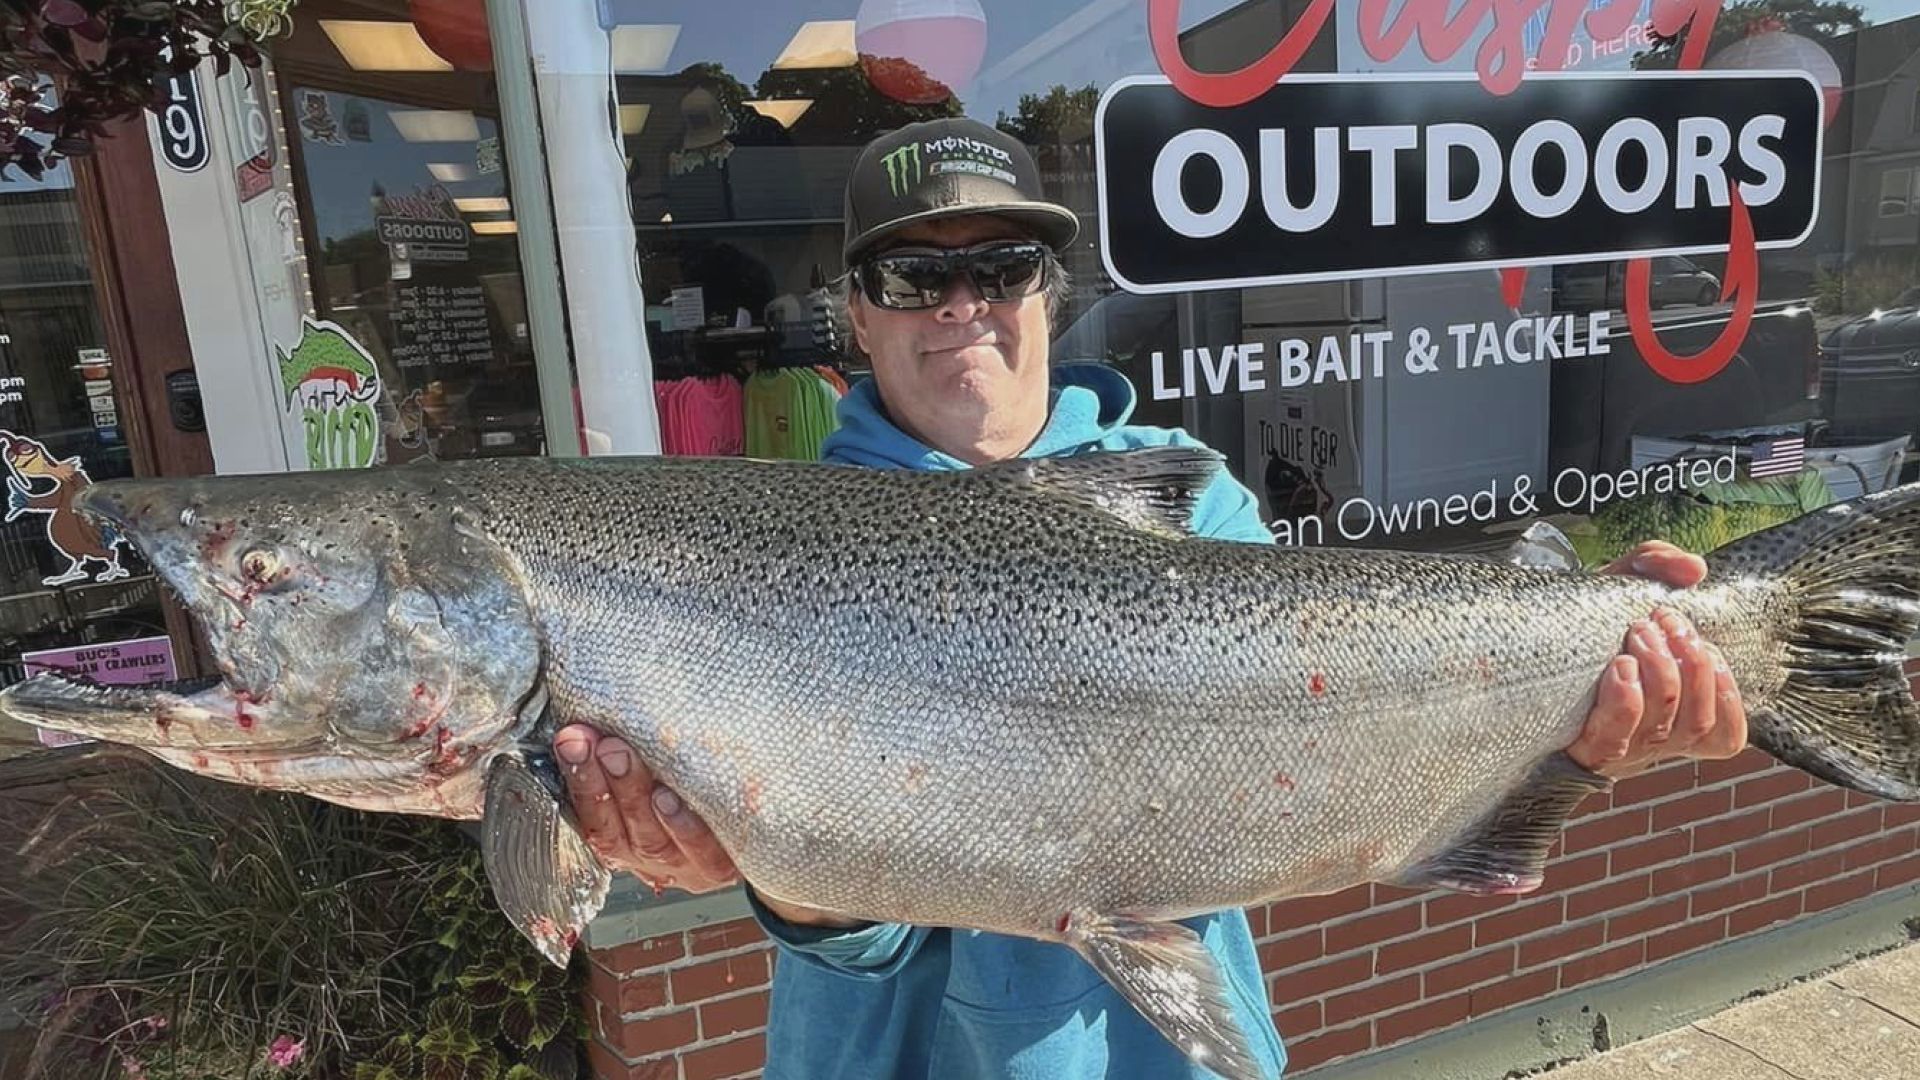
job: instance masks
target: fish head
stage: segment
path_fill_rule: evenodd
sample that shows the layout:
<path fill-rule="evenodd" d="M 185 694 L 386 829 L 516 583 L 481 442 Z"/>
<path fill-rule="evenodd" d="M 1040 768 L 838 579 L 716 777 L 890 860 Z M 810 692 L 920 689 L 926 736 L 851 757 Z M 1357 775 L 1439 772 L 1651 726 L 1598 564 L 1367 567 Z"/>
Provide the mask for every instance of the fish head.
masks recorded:
<path fill-rule="evenodd" d="M 298 791 L 358 807 L 464 818 L 479 817 L 486 764 L 531 728 L 541 660 L 538 636 L 517 575 L 499 547 L 475 527 L 456 496 L 404 468 L 247 477 L 106 481 L 87 488 L 75 503 L 82 514 L 134 545 L 202 629 L 221 676 L 209 685 L 103 687 L 55 675 L 39 676 L 0 693 L 0 711 L 41 727 L 141 748 L 192 771 L 256 786 Z"/>

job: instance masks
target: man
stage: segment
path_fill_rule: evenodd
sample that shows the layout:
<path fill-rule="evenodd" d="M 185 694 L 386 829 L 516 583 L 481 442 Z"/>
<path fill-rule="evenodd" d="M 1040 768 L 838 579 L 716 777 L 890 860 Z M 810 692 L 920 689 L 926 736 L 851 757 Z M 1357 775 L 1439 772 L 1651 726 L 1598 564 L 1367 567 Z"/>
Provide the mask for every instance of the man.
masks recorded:
<path fill-rule="evenodd" d="M 846 206 L 847 311 L 855 338 L 874 372 L 841 403 L 841 429 L 823 447 L 827 460 L 876 468 L 961 469 L 1006 459 L 1197 442 L 1183 432 L 1127 424 L 1135 393 L 1122 375 L 1102 366 L 1049 364 L 1049 320 L 1066 285 L 1056 254 L 1078 231 L 1073 213 L 1043 200 L 1036 167 L 1020 143 L 973 120 L 947 119 L 909 126 L 873 141 L 852 167 Z M 1022 1078 L 1209 1077 L 1158 1034 L 1074 952 L 1060 945 L 966 931 L 859 922 L 761 899 L 748 891 L 753 911 L 780 950 L 768 1019 L 768 1078 Z M 1592 714 L 1570 754 L 1588 768 L 1622 776 L 1667 756 L 1727 757 L 1745 746 L 1745 717 L 1725 665 L 1675 614 L 1663 612 L 1636 625 L 1601 678 Z M 602 857 L 652 882 L 704 893 L 739 881 L 727 853 L 623 744 L 577 726 L 555 736 L 576 811 Z M 1235 910 L 1189 920 L 1223 970 L 1239 1020 L 1267 1074 L 1278 1077 L 1285 1063 L 1245 913 Z M 1189 524 L 1196 536 L 1271 544 L 1252 495 L 1223 471 L 1200 498 Z M 1705 576 L 1704 562 L 1667 545 L 1646 545 L 1618 568 L 1686 587 Z"/>

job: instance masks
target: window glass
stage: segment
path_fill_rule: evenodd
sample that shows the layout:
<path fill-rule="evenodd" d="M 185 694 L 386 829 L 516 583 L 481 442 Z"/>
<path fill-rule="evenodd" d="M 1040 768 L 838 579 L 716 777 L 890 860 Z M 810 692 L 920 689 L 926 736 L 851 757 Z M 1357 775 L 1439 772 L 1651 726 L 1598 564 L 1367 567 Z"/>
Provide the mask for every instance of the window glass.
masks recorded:
<path fill-rule="evenodd" d="M 662 0 L 613 31 L 657 44 L 648 68 L 619 74 L 616 91 L 668 452 L 740 448 L 805 457 L 818 440 L 754 442 L 753 430 L 803 406 L 754 410 L 754 381 L 801 369 L 822 384 L 861 376 L 825 287 L 841 273 L 842 191 L 858 148 L 883 131 L 914 120 L 962 113 L 1018 137 L 1037 159 L 1048 195 L 1080 215 L 1081 235 L 1063 255 L 1074 286 L 1056 322 L 1052 361 L 1104 364 L 1126 375 L 1137 396 L 1131 422 L 1183 428 L 1220 451 L 1281 542 L 1498 552 L 1536 518 L 1559 524 L 1590 564 L 1655 535 L 1698 549 L 1899 477 L 1920 417 L 1920 371 L 1883 369 L 1873 357 L 1920 346 L 1920 326 L 1860 322 L 1916 283 L 1914 93 L 1895 80 L 1920 54 L 1920 21 L 1882 5 L 1825 9 L 1772 0 L 1723 12 L 1710 35 L 1663 41 L 1653 30 L 1652 6 L 1573 4 L 1588 16 L 1557 37 L 1545 4 L 1515 32 L 1488 13 L 1452 48 L 1411 23 L 1452 5 L 1338 5 L 1278 82 L 1257 73 L 1243 99 L 1206 111 L 1172 94 L 1142 4 L 1085 4 L 1075 0 L 781 0 L 744 17 L 728 5 Z M 1310 6 L 1294 2 L 1216 0 L 1180 4 L 1177 65 L 1227 81 L 1264 58 Z M 1273 215 L 1313 215 L 1307 194 L 1328 178 L 1315 131 L 1330 128 L 1338 227 L 1284 231 Z M 1737 185 L 1760 248 L 1749 266 L 1732 258 L 1728 183 Z M 1187 206 L 1198 240 L 1166 245 L 1152 191 Z M 1153 170 L 1183 123 L 1189 152 L 1157 189 Z M 1437 125 L 1465 122 L 1492 134 L 1439 149 Z M 1544 57 L 1568 78 L 1504 82 Z M 708 438 L 709 419 L 737 413 L 745 430 Z M 1481 65 L 1497 30 L 1515 66 Z M 1492 208 L 1471 209 L 1479 172 L 1491 173 Z M 1436 350 L 1427 368 L 1408 361 L 1416 340 Z M 1526 193 L 1510 182 L 1517 160 L 1529 161 Z M 1446 229 L 1413 226 L 1454 211 Z"/>

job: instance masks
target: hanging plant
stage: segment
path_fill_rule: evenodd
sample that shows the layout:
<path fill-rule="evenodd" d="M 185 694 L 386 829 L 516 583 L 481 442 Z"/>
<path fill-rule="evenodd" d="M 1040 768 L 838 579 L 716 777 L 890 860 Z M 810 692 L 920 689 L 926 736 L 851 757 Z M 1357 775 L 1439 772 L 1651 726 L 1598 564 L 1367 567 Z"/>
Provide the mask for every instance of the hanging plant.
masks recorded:
<path fill-rule="evenodd" d="M 9 167 L 36 179 L 60 160 L 93 152 L 96 140 L 108 136 L 111 124 L 136 118 L 145 110 L 160 111 L 168 101 L 165 81 L 212 60 L 217 74 L 225 75 L 235 61 L 252 68 L 260 63 L 259 46 L 290 29 L 288 12 L 296 0 L 0 0 L 0 178 L 10 178 Z"/>

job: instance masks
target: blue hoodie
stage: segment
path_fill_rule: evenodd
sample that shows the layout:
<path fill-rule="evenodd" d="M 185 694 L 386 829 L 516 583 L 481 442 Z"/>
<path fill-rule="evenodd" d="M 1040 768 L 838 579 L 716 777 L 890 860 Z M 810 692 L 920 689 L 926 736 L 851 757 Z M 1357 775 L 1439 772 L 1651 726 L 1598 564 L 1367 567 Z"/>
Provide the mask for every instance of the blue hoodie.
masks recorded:
<path fill-rule="evenodd" d="M 766 1080 L 1214 1080 L 1216 1074 L 1193 1065 L 1073 951 L 1059 944 L 981 932 L 887 924 L 832 930 L 796 926 L 772 914 L 748 892 L 753 913 L 780 950 L 769 1007 Z M 1182 431 L 1126 424 L 1137 400 L 1131 384 L 1118 372 L 1098 364 L 1056 366 L 1049 422 L 1024 458 L 1169 445 L 1202 446 Z M 1282 1073 L 1286 1056 L 1271 1020 L 1264 980 L 1245 913 L 1236 909 L 1187 920 L 1223 971 L 1237 1018 L 1270 1079 Z M 954 471 L 968 465 L 909 437 L 887 419 L 871 379 L 855 386 L 839 407 L 840 428 L 822 446 L 827 461 L 872 467 Z M 1196 535 L 1271 544 L 1252 495 L 1223 470 L 1202 494 L 1190 522 Z"/>

